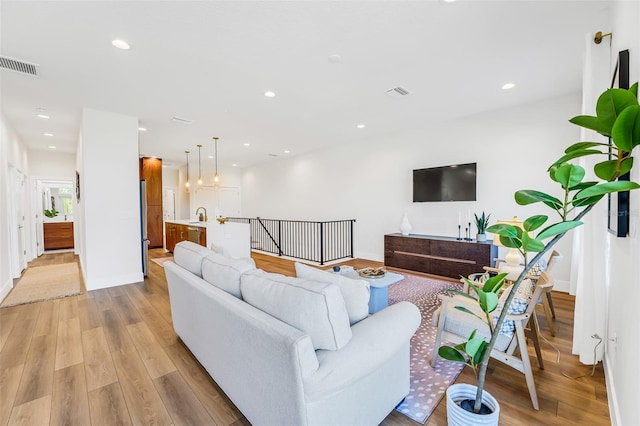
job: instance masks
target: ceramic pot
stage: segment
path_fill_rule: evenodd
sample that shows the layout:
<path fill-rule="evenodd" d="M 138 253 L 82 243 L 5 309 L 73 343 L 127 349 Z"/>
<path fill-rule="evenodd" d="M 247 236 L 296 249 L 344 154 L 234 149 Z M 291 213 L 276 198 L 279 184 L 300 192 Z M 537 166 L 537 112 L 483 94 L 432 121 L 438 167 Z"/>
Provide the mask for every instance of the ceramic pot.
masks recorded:
<path fill-rule="evenodd" d="M 476 234 L 476 240 L 479 242 L 483 242 L 487 241 L 487 237 L 485 233 L 480 233 Z"/>
<path fill-rule="evenodd" d="M 449 426 L 488 425 L 498 425 L 500 409 L 499 405 L 496 399 L 485 390 L 483 392 L 483 403 L 494 411 L 490 414 L 478 414 L 465 410 L 459 406 L 459 401 L 466 399 L 475 400 L 477 387 L 469 384 L 453 384 L 447 388 L 446 395 L 447 418 Z"/>
<path fill-rule="evenodd" d="M 405 236 L 409 235 L 411 230 L 412 230 L 412 227 L 409 221 L 406 212 L 403 217 L 402 221 L 400 225 L 400 229 L 401 233 Z"/>

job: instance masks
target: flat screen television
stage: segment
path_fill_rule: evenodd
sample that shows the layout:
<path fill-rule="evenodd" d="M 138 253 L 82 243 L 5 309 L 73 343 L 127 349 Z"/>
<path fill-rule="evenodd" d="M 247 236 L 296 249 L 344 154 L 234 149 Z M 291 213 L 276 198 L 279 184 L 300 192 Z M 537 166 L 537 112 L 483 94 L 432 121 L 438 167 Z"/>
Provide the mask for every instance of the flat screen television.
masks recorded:
<path fill-rule="evenodd" d="M 431 202 L 454 201 L 476 201 L 476 176 L 477 170 L 476 163 L 454 165 L 419 169 L 413 170 L 413 202 Z"/>

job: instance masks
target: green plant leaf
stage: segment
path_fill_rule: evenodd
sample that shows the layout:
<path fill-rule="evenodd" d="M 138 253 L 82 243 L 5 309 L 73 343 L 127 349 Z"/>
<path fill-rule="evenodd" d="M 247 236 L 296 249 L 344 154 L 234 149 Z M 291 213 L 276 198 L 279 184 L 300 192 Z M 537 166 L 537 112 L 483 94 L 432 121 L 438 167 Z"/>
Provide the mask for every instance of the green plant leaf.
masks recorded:
<path fill-rule="evenodd" d="M 638 82 L 636 82 L 628 89 L 636 98 L 637 100 L 638 96 Z"/>
<path fill-rule="evenodd" d="M 504 283 L 504 279 L 509 274 L 505 273 L 501 273 L 489 278 L 484 284 L 483 291 L 487 292 L 498 293 L 499 289 Z"/>
<path fill-rule="evenodd" d="M 572 123 L 585 128 L 593 130 L 597 132 L 606 136 L 609 136 L 610 128 L 603 122 L 597 117 L 591 116 L 582 115 L 580 116 L 576 116 L 569 120 Z"/>
<path fill-rule="evenodd" d="M 473 364 L 478 365 L 482 360 L 485 351 L 487 346 L 487 342 L 483 339 L 482 338 L 479 344 L 479 346 L 476 350 L 475 354 L 472 359 Z"/>
<path fill-rule="evenodd" d="M 579 221 L 563 221 L 565 222 L 560 222 L 552 225 L 546 228 L 538 234 L 537 239 L 542 240 L 560 234 L 564 233 L 583 224 Z"/>
<path fill-rule="evenodd" d="M 438 355 L 443 358 L 450 361 L 457 362 L 466 363 L 466 359 L 459 351 L 454 348 L 450 346 L 441 346 L 438 350 Z"/>
<path fill-rule="evenodd" d="M 466 297 L 475 301 L 476 299 L 468 293 L 464 292 L 454 289 L 447 289 L 446 291 L 449 293 L 451 293 Z"/>
<path fill-rule="evenodd" d="M 596 113 L 597 117 L 604 127 L 609 130 L 607 134 L 600 132 L 606 136 L 611 136 L 611 130 L 616 120 L 623 110 L 630 106 L 638 105 L 637 98 L 632 93 L 625 89 L 613 88 L 607 90 L 599 96 L 596 106 Z"/>
<path fill-rule="evenodd" d="M 594 172 L 596 176 L 603 180 L 608 181 L 612 180 L 616 174 L 618 163 L 616 159 L 612 160 L 609 160 L 598 163 L 594 166 Z"/>
<path fill-rule="evenodd" d="M 468 340 L 465 345 L 465 351 L 470 358 L 473 358 L 474 362 L 479 352 L 482 352 L 485 346 L 486 346 L 486 342 L 483 338 L 479 337 L 475 337 Z"/>
<path fill-rule="evenodd" d="M 574 200 L 580 200 L 586 198 L 597 196 L 604 195 L 615 192 L 623 191 L 627 191 L 634 190 L 640 188 L 640 185 L 634 182 L 630 181 L 616 181 L 612 182 L 608 182 L 595 185 L 585 189 L 577 193 Z"/>
<path fill-rule="evenodd" d="M 594 181 L 591 181 L 587 182 L 582 182 L 568 189 L 572 191 L 581 190 L 597 184 L 599 182 Z"/>
<path fill-rule="evenodd" d="M 570 160 L 581 157 L 590 155 L 601 154 L 606 154 L 600 150 L 590 149 L 581 149 L 579 150 L 572 151 L 564 155 L 557 160 L 552 164 L 548 170 L 550 171 L 551 167 L 560 165 L 565 163 Z"/>
<path fill-rule="evenodd" d="M 474 312 L 465 307 L 461 306 L 454 306 L 455 309 L 468 314 L 472 315 L 481 320 L 483 321 L 485 320 Z"/>
<path fill-rule="evenodd" d="M 478 302 L 480 307 L 483 311 L 483 312 L 488 313 L 493 312 L 496 308 L 498 304 L 498 297 L 496 293 L 490 292 L 486 292 L 482 291 L 479 296 Z"/>
<path fill-rule="evenodd" d="M 555 170 L 554 176 L 552 178 L 557 182 L 561 184 L 563 188 L 568 188 L 578 184 L 581 182 L 585 175 L 585 171 L 583 167 L 577 165 L 569 164 L 564 164 Z"/>
<path fill-rule="evenodd" d="M 606 194 L 602 194 L 597 196 L 585 198 L 584 199 L 576 200 L 577 199 L 572 200 L 571 204 L 576 207 L 582 207 L 594 204 L 601 200 L 604 196 Z"/>
<path fill-rule="evenodd" d="M 578 142 L 568 147 L 564 152 L 567 153 L 578 150 L 582 150 L 593 147 L 598 146 L 608 147 L 608 143 L 592 142 Z"/>
<path fill-rule="evenodd" d="M 499 235 L 499 239 L 502 245 L 506 247 L 513 248 L 517 248 L 521 247 L 521 240 L 522 230 L 521 228 L 506 224 L 499 224 L 501 223 L 493 225 L 488 228 L 488 232 L 494 233 Z"/>
<path fill-rule="evenodd" d="M 535 215 L 526 219 L 523 224 L 525 231 L 529 232 L 533 231 L 537 229 L 541 226 L 548 220 L 548 216 L 544 215 Z"/>
<path fill-rule="evenodd" d="M 640 106 L 634 105 L 621 112 L 612 129 L 612 138 L 613 142 L 618 149 L 628 152 L 632 151 L 634 147 L 640 145 Z"/>
<path fill-rule="evenodd" d="M 515 193 L 515 200 L 517 204 L 521 205 L 525 205 L 532 204 L 538 202 L 542 202 L 552 208 L 556 210 L 562 208 L 562 202 L 556 198 L 552 196 L 542 192 L 534 190 L 520 190 Z M 492 231 L 488 231 L 491 232 L 496 232 Z"/>
<path fill-rule="evenodd" d="M 523 239 L 522 249 L 526 252 L 541 252 L 544 248 L 544 243 L 537 239 L 530 237 L 527 233 L 523 233 Z"/>

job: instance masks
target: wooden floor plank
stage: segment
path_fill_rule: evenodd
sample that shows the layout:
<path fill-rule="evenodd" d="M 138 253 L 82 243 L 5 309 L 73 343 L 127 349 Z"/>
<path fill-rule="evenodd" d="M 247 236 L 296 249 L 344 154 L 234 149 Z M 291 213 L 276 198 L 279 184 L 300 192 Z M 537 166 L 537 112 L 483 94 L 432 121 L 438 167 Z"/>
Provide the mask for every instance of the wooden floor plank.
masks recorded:
<path fill-rule="evenodd" d="M 82 332 L 82 343 L 84 359 L 84 365 L 88 392 L 118 381 L 116 372 L 103 328 L 97 327 Z"/>
<path fill-rule="evenodd" d="M 127 327 L 135 346 L 151 378 L 154 379 L 177 370 L 176 368 L 147 326 L 143 321 L 138 323 L 129 325 Z"/>
<path fill-rule="evenodd" d="M 125 324 L 133 324 L 141 322 L 142 320 L 140 316 L 125 292 L 125 294 L 121 294 L 116 296 L 112 296 L 112 300 L 114 301 L 114 305 L 117 309 L 119 313 Z"/>
<path fill-rule="evenodd" d="M 0 364 L 0 425 L 7 425 L 8 420 L 12 410 L 22 374 L 24 366 L 23 364 L 5 367 Z"/>
<path fill-rule="evenodd" d="M 131 425 L 132 423 L 119 383 L 113 383 L 89 392 L 89 400 L 91 420 L 91 425 L 102 425 L 125 426 Z"/>
<path fill-rule="evenodd" d="M 174 372 L 158 377 L 153 381 L 176 426 L 181 425 L 195 425 L 216 424 L 209 415 L 178 372 Z"/>
<path fill-rule="evenodd" d="M 78 364 L 83 362 L 83 357 L 81 333 L 79 319 L 77 316 L 69 319 L 59 321 L 57 337 L 55 367 L 56 370 L 62 369 L 74 365 Z"/>
<path fill-rule="evenodd" d="M 140 315 L 149 327 L 162 346 L 166 346 L 176 343 L 177 339 L 171 323 L 166 321 L 156 309 L 144 296 L 137 286 L 133 285 L 127 288 L 127 292 L 130 299 L 136 307 Z"/>
<path fill-rule="evenodd" d="M 0 352 L 7 340 L 15 322 L 18 317 L 18 312 L 14 312 L 11 314 L 0 317 Z"/>
<path fill-rule="evenodd" d="M 99 312 L 105 335 L 111 352 L 113 352 L 132 346 L 133 344 L 126 329 L 126 325 L 114 309 L 108 309 L 106 310 L 100 310 Z"/>
<path fill-rule="evenodd" d="M 51 396 L 50 394 L 41 398 L 19 405 L 13 407 L 8 424 L 11 426 L 30 426 L 49 425 L 50 423 L 51 403 L 52 405 Z"/>
<path fill-rule="evenodd" d="M 3 368 L 21 364 L 25 362 L 39 310 L 41 304 L 30 304 L 30 309 L 21 310 L 20 316 L 16 321 L 0 353 L 0 365 Z"/>
<path fill-rule="evenodd" d="M 75 318 L 78 316 L 78 303 L 76 295 L 75 296 L 67 297 L 60 299 L 60 311 L 59 316 L 60 320 L 63 320 Z"/>
<path fill-rule="evenodd" d="M 101 326 L 101 318 L 96 304 L 94 298 L 78 298 L 78 311 L 80 322 L 81 330 L 84 331 Z"/>
<path fill-rule="evenodd" d="M 20 383 L 16 396 L 14 404 L 19 405 L 52 394 L 54 364 L 55 362 L 56 334 L 35 336 L 32 340 Z"/>
<path fill-rule="evenodd" d="M 80 364 L 76 364 L 55 371 L 52 399 L 51 418 L 50 425 L 89 425 L 91 421 L 89 413 L 88 395 L 86 385 L 84 367 Z"/>
<path fill-rule="evenodd" d="M 59 319 L 60 303 L 60 299 L 50 301 L 49 303 L 43 303 L 39 313 L 34 332 L 34 336 L 38 336 L 57 333 L 57 328 Z"/>
<path fill-rule="evenodd" d="M 172 421 L 158 393 L 155 388 L 151 379 L 147 373 L 143 363 L 134 347 L 128 347 L 112 353 L 113 359 L 126 403 L 131 417 L 134 424 L 139 425 L 146 425 L 150 424 L 163 425 L 170 425 Z"/>
<path fill-rule="evenodd" d="M 218 425 L 227 425 L 231 424 L 243 416 L 240 412 L 232 403 L 227 403 L 227 398 L 226 396 L 182 342 L 178 342 L 165 348 L 165 350 L 180 372 L 182 376 L 201 403 L 210 415 Z"/>

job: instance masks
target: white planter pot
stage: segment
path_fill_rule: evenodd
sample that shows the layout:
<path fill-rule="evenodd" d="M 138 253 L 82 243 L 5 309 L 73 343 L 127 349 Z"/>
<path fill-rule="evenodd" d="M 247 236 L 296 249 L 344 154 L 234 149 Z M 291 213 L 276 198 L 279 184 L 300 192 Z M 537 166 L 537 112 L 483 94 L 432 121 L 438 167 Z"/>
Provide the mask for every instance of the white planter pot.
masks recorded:
<path fill-rule="evenodd" d="M 465 410 L 459 406 L 457 402 L 464 399 L 475 399 L 477 387 L 469 384 L 453 384 L 447 388 L 446 395 L 446 401 L 448 424 L 449 426 L 492 425 L 498 426 L 500 408 L 496 399 L 485 390 L 483 393 L 483 402 L 494 412 L 490 414 L 477 414 Z"/>
<path fill-rule="evenodd" d="M 485 233 L 480 233 L 476 234 L 476 240 L 479 242 L 483 242 L 487 241 L 487 237 Z"/>

